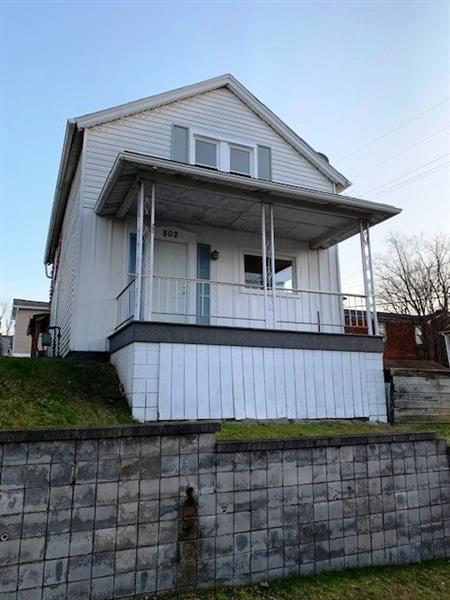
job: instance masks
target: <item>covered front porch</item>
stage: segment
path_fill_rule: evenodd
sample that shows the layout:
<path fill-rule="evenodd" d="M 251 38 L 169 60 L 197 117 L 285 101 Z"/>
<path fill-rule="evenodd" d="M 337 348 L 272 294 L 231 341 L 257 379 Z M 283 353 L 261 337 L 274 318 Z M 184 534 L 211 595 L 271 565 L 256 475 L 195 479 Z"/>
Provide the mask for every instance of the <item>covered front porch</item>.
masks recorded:
<path fill-rule="evenodd" d="M 132 256 L 116 298 L 116 318 L 113 328 L 117 329 L 134 320 L 208 326 L 232 327 L 344 334 L 346 330 L 357 327 L 371 335 L 378 334 L 369 231 L 370 226 L 398 213 L 395 208 L 352 198 L 224 173 L 162 159 L 124 152 L 119 155 L 96 205 L 97 214 L 135 222 Z M 341 292 L 337 262 L 323 263 L 323 256 L 317 253 L 317 261 L 305 266 L 296 254 L 301 249 L 310 252 L 331 247 L 354 234 L 360 234 L 365 294 L 350 294 Z M 204 242 L 205 229 L 222 232 L 218 246 Z M 305 280 L 315 285 L 304 286 Z"/>

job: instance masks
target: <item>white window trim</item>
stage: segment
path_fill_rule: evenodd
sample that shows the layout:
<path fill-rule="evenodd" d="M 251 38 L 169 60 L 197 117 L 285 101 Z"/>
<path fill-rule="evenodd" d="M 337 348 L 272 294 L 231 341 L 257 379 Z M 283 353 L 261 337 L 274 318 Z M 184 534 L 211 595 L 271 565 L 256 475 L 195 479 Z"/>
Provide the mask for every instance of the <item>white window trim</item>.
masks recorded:
<path fill-rule="evenodd" d="M 205 141 L 218 144 L 218 159 L 217 170 L 224 172 L 230 172 L 230 147 L 234 147 L 250 151 L 250 177 L 256 178 L 258 170 L 257 159 L 257 144 L 251 141 L 237 137 L 231 137 L 218 132 L 204 129 L 197 129 L 189 128 L 189 160 L 191 165 L 196 165 L 195 154 L 195 139 L 202 139 Z M 246 173 L 242 175 L 248 176 Z"/>

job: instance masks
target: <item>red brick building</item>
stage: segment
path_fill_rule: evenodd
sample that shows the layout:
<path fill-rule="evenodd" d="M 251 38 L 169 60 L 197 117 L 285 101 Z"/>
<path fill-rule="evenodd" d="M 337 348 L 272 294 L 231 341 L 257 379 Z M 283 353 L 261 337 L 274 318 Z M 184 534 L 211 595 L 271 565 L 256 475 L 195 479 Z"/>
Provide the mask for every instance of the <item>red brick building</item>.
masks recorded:
<path fill-rule="evenodd" d="M 384 355 L 385 366 L 407 366 L 405 361 L 427 361 L 429 366 L 436 365 L 449 366 L 443 337 L 438 333 L 448 328 L 449 322 L 449 316 L 440 312 L 425 319 L 408 315 L 383 312 L 378 312 L 378 318 L 380 333 L 385 338 Z M 354 314 L 346 314 L 346 333 L 361 334 L 368 333 L 365 324 L 365 312 L 361 312 L 356 319 Z"/>

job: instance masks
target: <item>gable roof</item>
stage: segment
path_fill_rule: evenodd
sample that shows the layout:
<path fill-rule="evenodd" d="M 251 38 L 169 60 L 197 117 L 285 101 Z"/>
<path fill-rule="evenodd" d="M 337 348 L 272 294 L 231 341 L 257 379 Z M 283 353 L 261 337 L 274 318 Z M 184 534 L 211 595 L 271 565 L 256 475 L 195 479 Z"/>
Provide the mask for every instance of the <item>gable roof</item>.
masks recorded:
<path fill-rule="evenodd" d="M 48 311 L 50 307 L 50 303 L 49 302 L 24 299 L 18 299 L 14 298 L 12 306 L 12 317 L 15 318 L 18 309 L 23 309 L 41 311 Z"/>
<path fill-rule="evenodd" d="M 72 180 L 82 147 L 84 129 L 102 124 L 131 115 L 222 88 L 226 88 L 234 94 L 288 143 L 332 182 L 336 184 L 336 190 L 341 191 L 351 185 L 350 181 L 330 164 L 321 154 L 317 152 L 290 128 L 231 74 L 225 74 L 217 77 L 131 102 L 71 119 L 67 121 L 65 137 L 53 204 L 44 262 L 48 263 L 52 262 L 58 239 Z"/>
<path fill-rule="evenodd" d="M 85 128 L 95 126 L 140 112 L 150 110 L 161 106 L 224 87 L 228 89 L 235 95 L 275 131 L 330 180 L 336 183 L 340 191 L 351 185 L 349 181 L 266 106 L 261 102 L 244 86 L 232 75 L 228 73 L 217 77 L 162 93 L 107 109 L 88 114 L 75 119 L 79 128 Z"/>

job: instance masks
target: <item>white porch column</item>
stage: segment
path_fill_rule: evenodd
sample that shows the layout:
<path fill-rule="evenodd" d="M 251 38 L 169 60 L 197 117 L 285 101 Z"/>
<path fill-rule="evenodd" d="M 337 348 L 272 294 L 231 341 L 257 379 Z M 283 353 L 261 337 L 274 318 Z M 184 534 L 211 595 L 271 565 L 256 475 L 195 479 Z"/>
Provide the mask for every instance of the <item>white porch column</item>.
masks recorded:
<path fill-rule="evenodd" d="M 370 234 L 370 230 L 368 222 L 366 222 L 366 234 L 368 253 L 368 258 L 370 277 L 371 284 L 372 306 L 373 315 L 374 333 L 375 335 L 379 335 L 379 326 L 378 322 L 376 300 L 375 285 L 375 281 L 373 273 L 373 264 L 371 251 Z"/>
<path fill-rule="evenodd" d="M 156 192 L 155 183 L 152 181 L 150 191 L 150 198 L 146 194 L 144 198 L 144 216 L 149 217 L 149 222 L 144 223 L 144 236 L 143 259 L 143 270 L 145 286 L 143 313 L 143 319 L 147 321 L 152 321 L 152 315 L 153 290 L 154 260 L 155 219 L 155 196 Z"/>
<path fill-rule="evenodd" d="M 375 325 L 375 331 L 378 332 L 378 327 L 376 313 L 375 300 L 373 284 L 373 270 L 371 260 L 369 229 L 368 223 L 361 221 L 360 224 L 360 230 L 361 252 L 364 286 L 364 290 L 366 309 L 366 320 L 369 335 L 373 335 L 374 331 L 373 325 Z"/>
<path fill-rule="evenodd" d="M 140 180 L 138 188 L 137 216 L 136 235 L 136 268 L 135 291 L 135 307 L 134 316 L 135 320 L 141 320 L 142 282 L 143 263 L 144 241 L 144 182 Z"/>
<path fill-rule="evenodd" d="M 264 301 L 264 316 L 266 328 L 275 328 L 276 324 L 276 301 L 275 274 L 275 253 L 274 230 L 274 224 L 273 205 L 268 206 L 264 203 L 261 204 L 261 231 L 262 253 L 262 270 Z M 269 296 L 269 286 L 271 286 L 271 293 Z M 269 215 L 267 215 L 267 208 L 269 208 Z"/>
<path fill-rule="evenodd" d="M 267 267 L 266 269 L 267 261 L 267 254 L 266 231 L 266 216 L 265 205 L 263 202 L 261 205 L 261 232 L 262 254 L 262 266 L 263 288 L 264 315 L 265 327 L 268 328 L 268 302 Z"/>
<path fill-rule="evenodd" d="M 271 281 L 272 289 L 273 311 L 273 328 L 276 328 L 277 317 L 276 302 L 276 279 L 275 252 L 274 229 L 274 213 L 273 206 L 271 203 L 270 208 L 270 248 L 271 258 L 270 256 L 271 264 Z"/>

